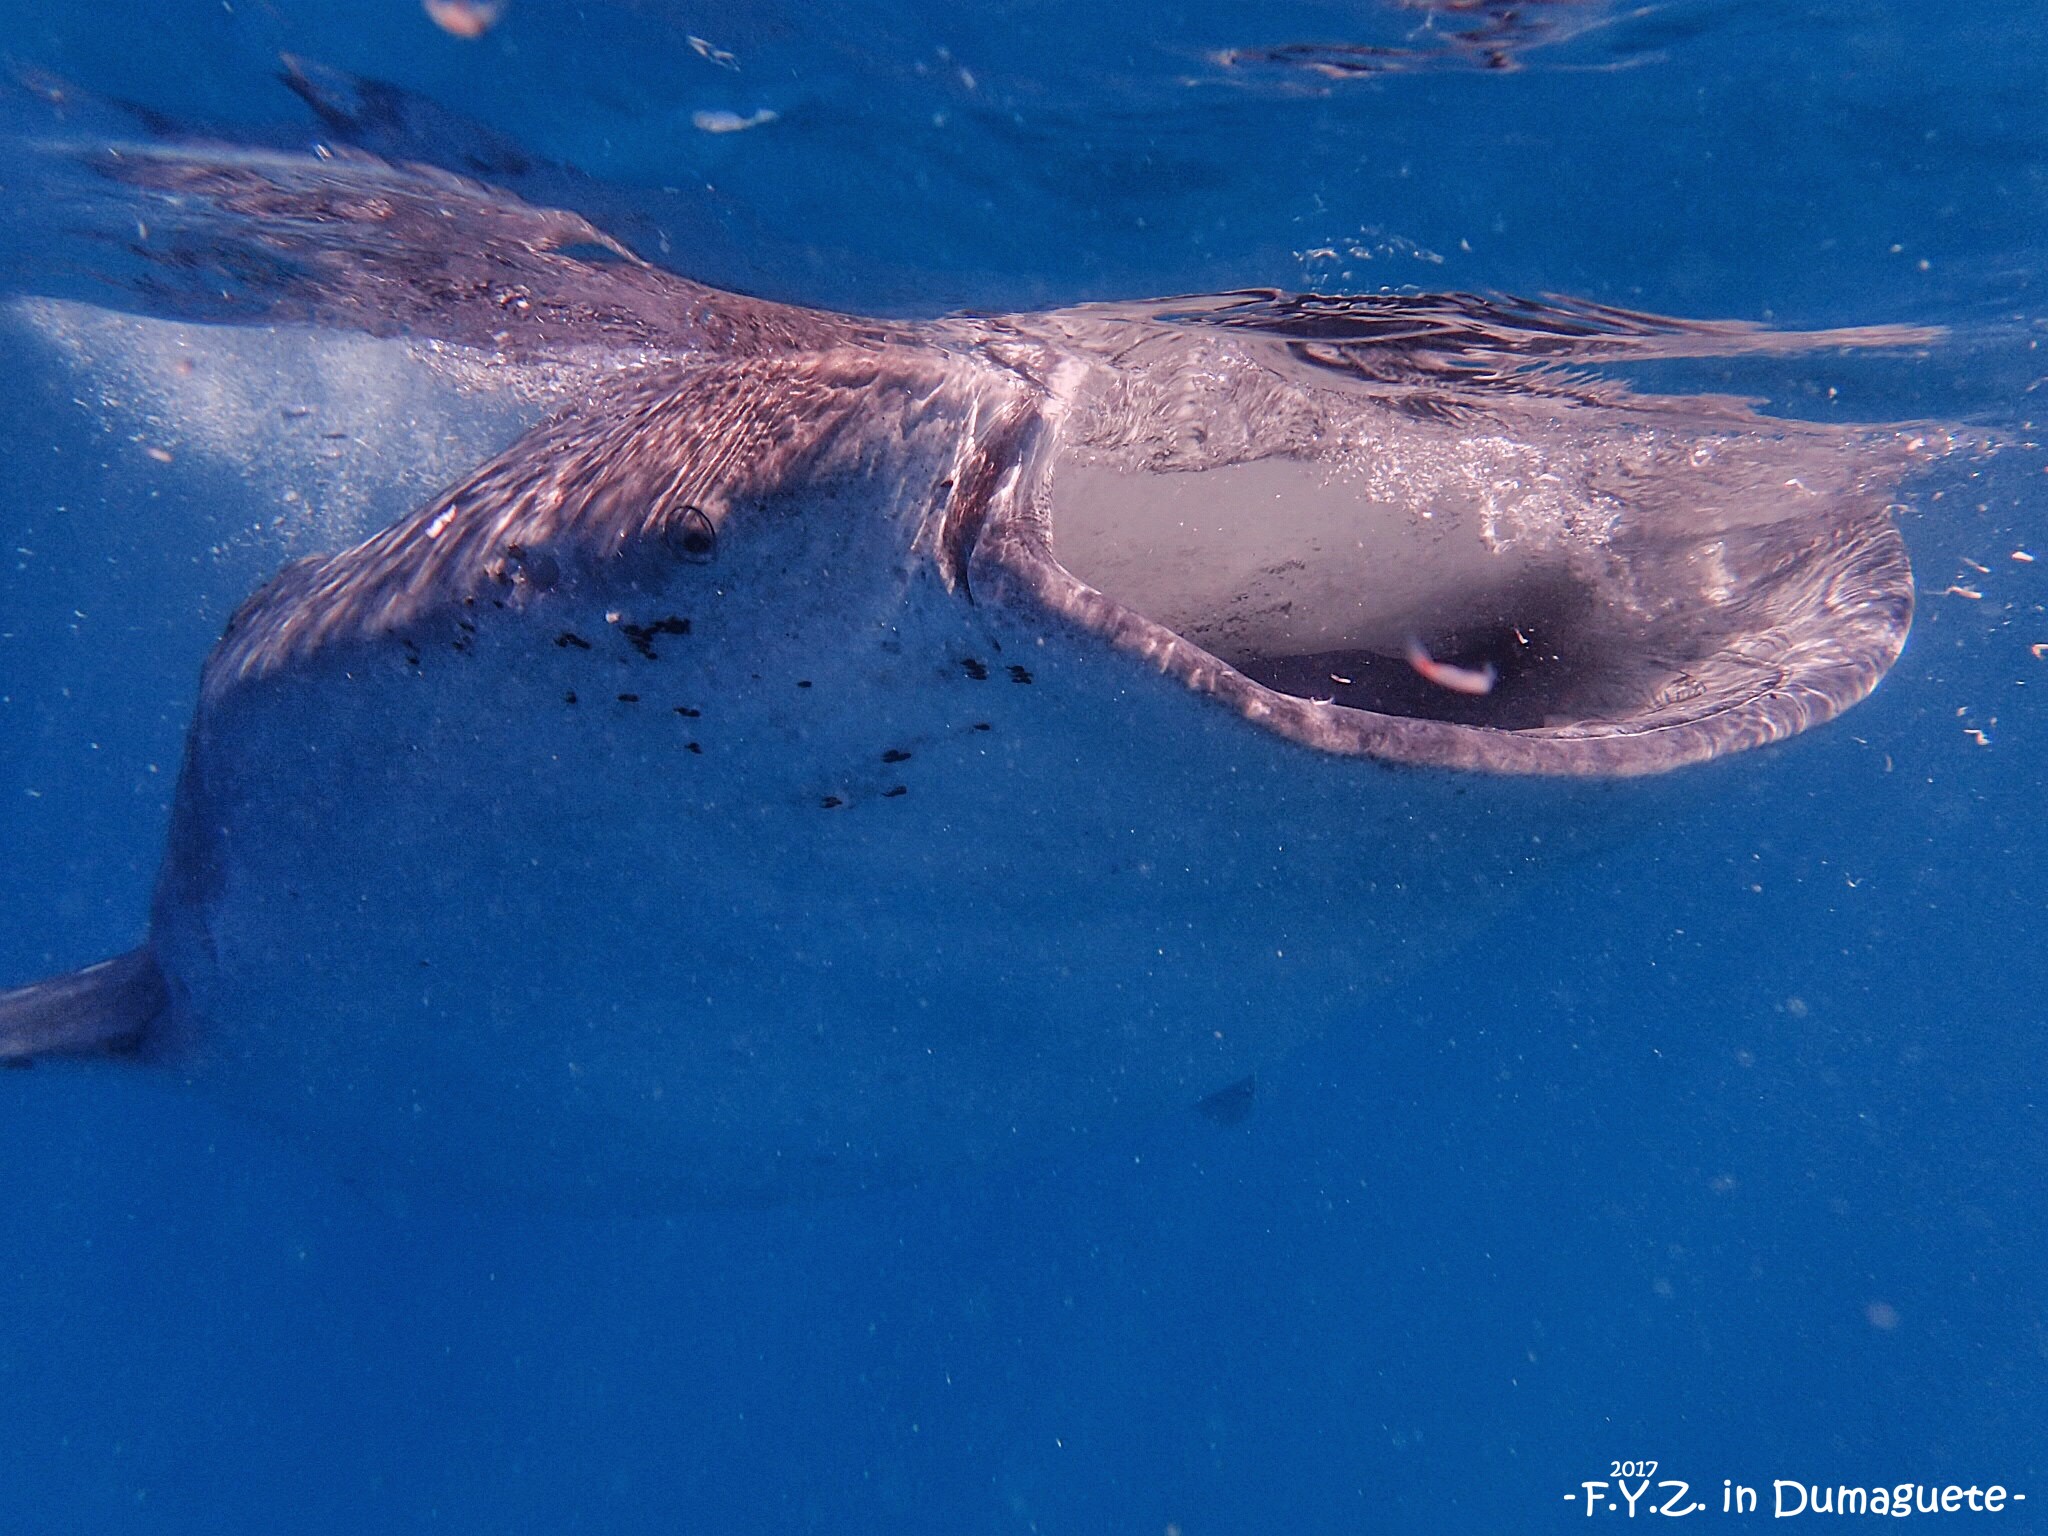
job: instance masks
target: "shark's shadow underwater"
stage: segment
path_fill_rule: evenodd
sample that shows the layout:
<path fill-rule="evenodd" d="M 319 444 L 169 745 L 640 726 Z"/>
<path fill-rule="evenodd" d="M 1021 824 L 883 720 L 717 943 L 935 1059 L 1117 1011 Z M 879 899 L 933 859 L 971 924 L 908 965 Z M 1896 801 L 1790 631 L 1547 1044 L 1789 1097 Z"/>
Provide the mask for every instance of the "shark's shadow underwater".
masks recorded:
<path fill-rule="evenodd" d="M 446 172 L 331 145 L 309 154 L 168 141 L 88 159 L 107 199 L 145 215 L 127 287 L 156 314 L 406 337 L 424 366 L 573 382 L 575 400 L 417 511 L 348 550 L 291 565 L 239 609 L 206 666 L 146 942 L 117 961 L 0 995 L 0 1057 L 123 1052 L 216 1090 L 372 1177 L 576 1200 L 759 1200 L 887 1182 L 1205 1098 L 1233 1112 L 1256 1065 L 1305 1036 L 1364 1017 L 1373 991 L 1615 813 L 1610 779 L 1646 776 L 1791 736 L 1863 698 L 1899 654 L 1912 614 L 1911 569 L 1887 509 L 1904 474 L 1950 448 L 1944 433 L 1775 419 L 1729 397 L 1646 395 L 1593 370 L 1617 361 L 1919 343 L 1904 329 L 1807 333 L 1460 295 L 1325 297 L 1258 292 L 919 323 L 863 320 L 716 292 L 646 263 L 585 219 Z"/>

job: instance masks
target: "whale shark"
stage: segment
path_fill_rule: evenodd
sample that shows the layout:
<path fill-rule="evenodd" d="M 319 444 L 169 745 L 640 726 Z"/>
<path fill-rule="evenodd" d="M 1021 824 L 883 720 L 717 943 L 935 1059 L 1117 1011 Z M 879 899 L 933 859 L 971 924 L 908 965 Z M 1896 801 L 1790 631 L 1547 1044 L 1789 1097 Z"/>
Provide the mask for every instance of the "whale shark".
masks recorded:
<path fill-rule="evenodd" d="M 1905 478 L 1955 445 L 1935 427 L 1804 422 L 1727 395 L 1634 387 L 1623 365 L 1926 343 L 1904 326 L 1801 332 L 1490 295 L 1243 292 L 913 320 L 863 318 L 714 290 L 647 261 L 589 220 L 471 177 L 334 143 L 309 151 L 161 140 L 89 157 L 97 197 L 147 226 L 114 275 L 131 307 L 230 336 L 265 327 L 402 339 L 423 366 L 552 400 L 512 441 L 370 536 L 289 564 L 238 608 L 204 666 L 145 937 L 117 959 L 0 993 L 0 1059 L 113 1056 L 211 1092 L 364 1178 L 485 1198 L 758 1202 L 889 1185 L 1197 1104 L 1239 1118 L 1260 1065 L 1319 1033 L 1367 1025 L 1384 990 L 1560 864 L 1654 810 L 1660 775 L 1790 738 L 1862 700 L 1899 655 L 1913 616 L 1911 563 L 1891 511 Z"/>

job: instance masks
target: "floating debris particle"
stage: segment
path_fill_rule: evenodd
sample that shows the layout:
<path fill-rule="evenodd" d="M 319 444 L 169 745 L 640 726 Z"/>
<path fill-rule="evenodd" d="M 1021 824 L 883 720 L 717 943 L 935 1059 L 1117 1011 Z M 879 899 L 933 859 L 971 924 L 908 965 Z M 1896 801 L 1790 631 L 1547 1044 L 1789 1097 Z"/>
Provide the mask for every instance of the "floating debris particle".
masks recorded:
<path fill-rule="evenodd" d="M 735 55 L 730 51 L 720 48 L 703 38 L 689 34 L 685 39 L 695 52 L 706 60 L 729 70 L 737 71 L 739 67 Z"/>
<path fill-rule="evenodd" d="M 1974 601 L 1981 601 L 1983 594 L 1979 590 L 1957 584 L 1952 584 L 1939 595 L 1954 595 Z"/>
<path fill-rule="evenodd" d="M 2024 549 L 2015 549 L 2010 556 L 2011 560 L 2022 563 L 2035 563 L 2035 556 Z"/>
<path fill-rule="evenodd" d="M 503 0 L 423 0 L 423 8 L 430 19 L 446 33 L 467 40 L 475 40 L 485 35 L 500 19 L 503 11 Z"/>
<path fill-rule="evenodd" d="M 148 446 L 143 450 L 149 458 L 161 464 L 168 465 L 174 463 L 174 455 L 168 450 L 158 446 Z"/>
<path fill-rule="evenodd" d="M 763 108 L 745 116 L 723 109 L 695 111 L 692 116 L 694 126 L 707 133 L 722 134 L 742 131 L 776 121 L 779 115 L 775 111 Z"/>

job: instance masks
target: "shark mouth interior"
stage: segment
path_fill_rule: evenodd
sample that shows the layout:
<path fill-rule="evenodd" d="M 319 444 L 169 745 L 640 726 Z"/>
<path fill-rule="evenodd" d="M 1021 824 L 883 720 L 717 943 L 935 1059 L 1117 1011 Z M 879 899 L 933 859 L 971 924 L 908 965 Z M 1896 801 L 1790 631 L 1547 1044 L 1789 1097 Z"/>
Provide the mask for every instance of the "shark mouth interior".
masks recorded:
<path fill-rule="evenodd" d="M 1895 657 L 1910 618 L 1910 570 L 1880 502 L 1861 496 L 1711 495 L 1682 506 L 1590 498 L 1438 494 L 1404 506 L 1342 464 L 1274 456 L 1196 472 L 1135 472 L 1075 454 L 1054 478 L 1049 513 L 1053 555 L 1069 574 L 1275 694 L 1387 718 L 1542 735 L 1622 737 L 1709 723 L 1719 739 L 1665 747 L 1674 762 L 1795 731 L 1861 698 Z M 1735 723 L 1744 709 L 1776 717 L 1760 729 Z"/>

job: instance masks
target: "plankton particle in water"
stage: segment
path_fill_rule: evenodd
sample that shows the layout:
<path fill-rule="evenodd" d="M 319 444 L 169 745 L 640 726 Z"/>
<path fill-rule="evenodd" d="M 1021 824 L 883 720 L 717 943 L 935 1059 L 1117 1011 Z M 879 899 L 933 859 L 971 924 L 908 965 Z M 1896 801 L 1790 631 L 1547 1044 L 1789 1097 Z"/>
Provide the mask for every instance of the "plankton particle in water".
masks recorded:
<path fill-rule="evenodd" d="M 695 111 L 692 115 L 692 124 L 702 132 L 721 134 L 743 131 L 777 121 L 779 114 L 764 107 L 744 116 L 732 111 L 723 109 Z"/>

